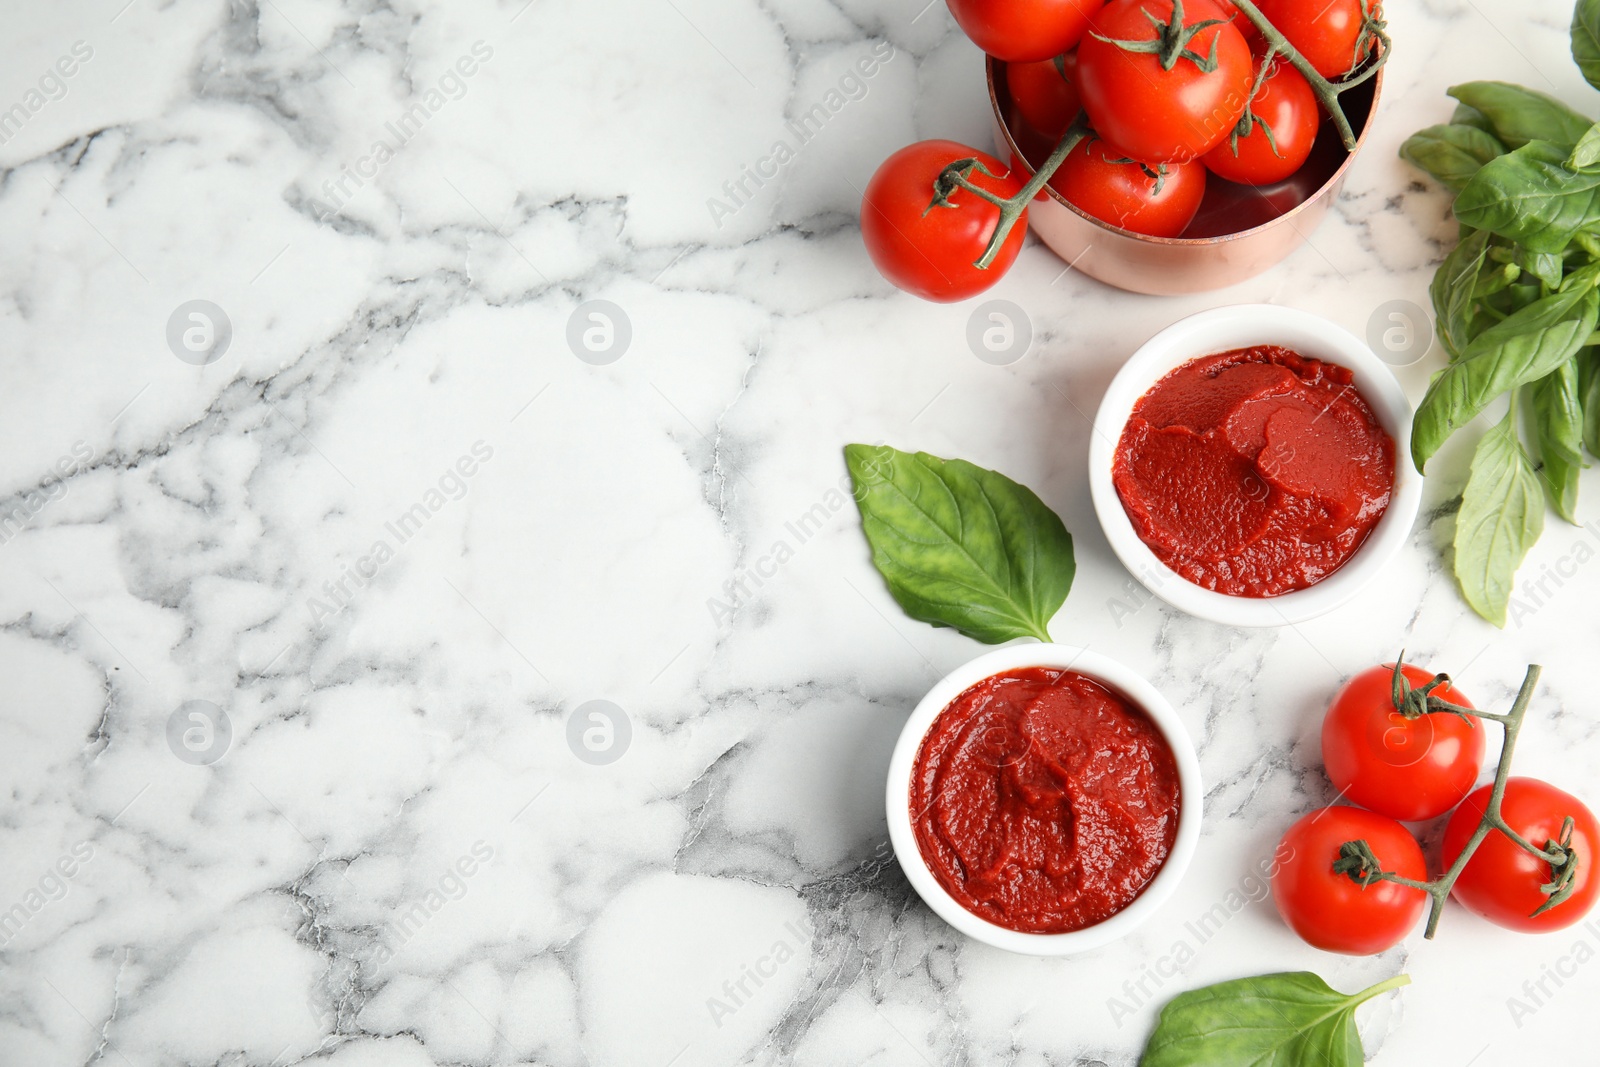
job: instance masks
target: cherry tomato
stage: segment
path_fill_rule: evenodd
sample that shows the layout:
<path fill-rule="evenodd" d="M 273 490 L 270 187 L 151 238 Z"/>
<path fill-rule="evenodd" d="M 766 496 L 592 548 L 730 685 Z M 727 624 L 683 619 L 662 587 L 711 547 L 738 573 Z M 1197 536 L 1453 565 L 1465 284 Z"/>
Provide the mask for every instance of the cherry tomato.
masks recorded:
<path fill-rule="evenodd" d="M 1216 45 L 1217 67 L 1208 73 L 1190 59 L 1180 58 L 1171 71 L 1163 70 L 1157 55 L 1128 51 L 1107 40 L 1155 40 L 1158 34 L 1148 15 L 1166 23 L 1172 13 L 1172 0 L 1112 0 L 1094 19 L 1092 34 L 1085 37 L 1079 49 L 1078 86 L 1084 107 L 1097 133 L 1130 156 L 1148 162 L 1187 162 L 1211 150 L 1232 131 L 1245 108 L 1252 84 L 1252 55 L 1241 33 L 1228 23 L 1205 28 L 1190 41 L 1186 48 L 1206 57 Z M 1189 0 L 1184 5 L 1185 25 L 1226 16 L 1213 0 Z"/>
<path fill-rule="evenodd" d="M 1165 175 L 1148 173 L 1144 165 L 1127 160 L 1120 151 L 1097 138 L 1087 138 L 1071 152 L 1049 182 L 1067 200 L 1091 216 L 1124 229 L 1151 236 L 1174 237 L 1182 233 L 1197 212 L 1205 191 L 1205 168 L 1198 162 L 1164 164 Z"/>
<path fill-rule="evenodd" d="M 1091 17 L 1105 0 L 947 0 L 950 11 L 966 35 L 985 53 L 1007 62 L 1026 62 L 1044 60 L 1065 53 L 1077 45 L 1087 30 Z"/>
<path fill-rule="evenodd" d="M 934 198 L 934 181 L 947 164 L 963 159 L 976 158 L 990 173 L 974 168 L 967 177 L 975 185 L 1007 199 L 1020 192 L 1022 181 L 1004 164 L 987 154 L 952 141 L 930 140 L 913 144 L 894 153 L 881 165 L 868 183 L 861 209 L 861 232 L 869 255 L 883 276 L 902 289 L 932 301 L 949 302 L 964 299 L 990 288 L 1010 267 L 1020 250 L 1026 229 L 1025 213 L 1009 232 L 994 262 L 986 269 L 975 268 L 998 224 L 999 208 L 960 188 L 949 196 L 950 206 L 929 206 Z"/>
<path fill-rule="evenodd" d="M 1080 110 L 1078 91 L 1069 78 L 1076 66 L 1076 52 L 1068 54 L 1062 65 L 1067 68 L 1069 77 L 1065 77 L 1054 59 L 1030 63 L 1011 63 L 1005 67 L 1005 79 L 1015 105 L 1025 121 L 1037 131 L 1052 138 L 1059 138 Z"/>
<path fill-rule="evenodd" d="M 1527 852 L 1498 830 L 1491 830 L 1470 859 L 1453 888 L 1452 896 L 1469 910 L 1500 926 L 1526 932 L 1545 932 L 1571 926 L 1585 917 L 1600 896 L 1600 873 L 1594 866 L 1600 859 L 1600 826 L 1591 810 L 1578 799 L 1536 778 L 1510 777 L 1500 808 L 1507 825 L 1541 849 L 1551 840 L 1559 840 L 1564 819 L 1570 815 L 1576 821 L 1570 845 L 1579 855 L 1575 889 L 1569 898 L 1538 917 L 1531 914 L 1548 900 L 1539 888 L 1551 879 L 1551 865 Z M 1472 793 L 1453 814 L 1446 828 L 1442 850 L 1446 867 L 1452 864 L 1479 825 L 1493 788 L 1487 785 Z"/>
<path fill-rule="evenodd" d="M 1274 66 L 1251 103 L 1251 111 L 1255 120 L 1249 133 L 1234 140 L 1232 133 L 1203 157 L 1205 165 L 1214 173 L 1227 180 L 1253 185 L 1272 184 L 1290 177 L 1304 164 L 1312 149 L 1321 123 L 1319 104 L 1307 80 L 1282 57 L 1274 59 Z"/>
<path fill-rule="evenodd" d="M 1482 722 L 1446 712 L 1428 713 L 1409 720 L 1395 709 L 1392 697 L 1392 663 L 1367 669 L 1354 677 L 1339 691 L 1329 708 L 1322 727 L 1322 755 L 1329 780 L 1349 801 L 1400 821 L 1419 821 L 1435 818 L 1455 807 L 1473 788 L 1483 765 L 1486 731 Z M 1474 705 L 1448 683 L 1432 691 L 1442 699 L 1469 709 Z M 1407 664 L 1402 671 L 1412 686 L 1421 687 L 1434 677 L 1424 669 Z"/>
<path fill-rule="evenodd" d="M 1257 0 L 1257 8 L 1324 78 L 1336 79 L 1350 72 L 1371 53 L 1372 39 L 1363 41 L 1362 0 L 1318 0 L 1314 3 L 1303 0 Z M 1374 17 L 1381 17 L 1381 4 L 1372 2 Z"/>
<path fill-rule="evenodd" d="M 1365 839 L 1384 870 L 1420 881 L 1427 879 L 1424 856 L 1416 840 L 1399 822 L 1382 815 L 1349 806 L 1334 806 L 1306 814 L 1286 832 L 1278 849 L 1279 863 L 1272 877 L 1272 894 L 1281 917 L 1302 939 L 1319 949 L 1353 955 L 1369 955 L 1384 951 L 1401 941 L 1422 916 L 1430 898 L 1421 890 L 1381 880 L 1364 887 L 1347 876 L 1332 869 L 1342 843 Z"/>
<path fill-rule="evenodd" d="M 1244 37 L 1254 52 L 1258 45 L 1265 42 L 1256 28 L 1230 0 L 1215 0 L 1216 4 L 1223 12 L 1223 17 L 1231 21 Z"/>

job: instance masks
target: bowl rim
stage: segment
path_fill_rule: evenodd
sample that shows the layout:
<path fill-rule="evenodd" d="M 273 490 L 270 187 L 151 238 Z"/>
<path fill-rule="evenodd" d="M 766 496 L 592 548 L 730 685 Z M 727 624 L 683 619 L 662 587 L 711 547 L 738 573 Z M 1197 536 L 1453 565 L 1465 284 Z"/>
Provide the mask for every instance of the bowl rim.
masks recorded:
<path fill-rule="evenodd" d="M 1239 240 L 1285 223 L 1319 201 L 1341 182 L 1365 143 L 1375 123 L 1386 69 L 1386 64 L 1372 77 L 1372 100 L 1354 147 L 1345 153 L 1345 158 L 1325 182 L 1292 208 L 1254 227 L 1221 235 L 1193 238 L 1152 236 L 1114 226 L 1083 211 L 1046 183 L 1039 195 L 1105 231 L 1137 241 L 1159 246 L 1192 247 L 1213 246 Z M 1001 108 L 997 88 L 996 66 L 1004 61 L 985 55 L 985 75 L 992 114 L 1012 159 L 1002 160 L 1011 166 L 1013 160 L 1032 173 Z"/>
<path fill-rule="evenodd" d="M 1071 955 L 1096 949 L 1123 937 L 1146 920 L 1173 895 L 1191 860 L 1200 836 L 1204 797 L 1196 748 L 1175 709 L 1147 679 L 1115 660 L 1082 647 L 1029 641 L 996 649 L 963 663 L 940 679 L 919 702 L 905 724 L 894 749 L 887 778 L 886 803 L 891 846 L 912 887 L 938 916 L 957 930 L 978 941 L 1014 953 L 1041 957 Z M 1029 667 L 1070 669 L 1104 684 L 1144 710 L 1173 751 L 1181 791 L 1178 824 L 1172 849 L 1156 875 L 1127 907 L 1095 925 L 1064 933 L 1044 934 L 1015 931 L 990 922 L 963 907 L 940 884 L 921 855 L 912 823 L 910 792 L 916 758 L 933 723 L 958 695 L 978 682 L 1005 671 Z"/>
<path fill-rule="evenodd" d="M 1153 595 L 1188 614 L 1217 623 L 1245 627 L 1294 625 L 1333 611 L 1358 595 L 1406 545 L 1420 509 L 1424 479 L 1409 461 L 1412 408 L 1393 373 L 1365 343 L 1334 322 L 1308 311 L 1271 304 L 1234 304 L 1199 312 L 1164 328 L 1137 349 L 1110 382 L 1095 417 L 1089 452 L 1089 483 L 1096 514 L 1110 546 L 1126 569 Z M 1388 508 L 1357 551 L 1336 571 L 1313 586 L 1272 597 L 1258 598 L 1225 594 L 1202 588 L 1168 568 L 1137 535 L 1112 482 L 1115 452 L 1134 404 L 1165 374 L 1190 360 L 1253 344 L 1280 344 L 1304 355 L 1350 368 L 1356 388 L 1395 443 L 1395 482 Z"/>

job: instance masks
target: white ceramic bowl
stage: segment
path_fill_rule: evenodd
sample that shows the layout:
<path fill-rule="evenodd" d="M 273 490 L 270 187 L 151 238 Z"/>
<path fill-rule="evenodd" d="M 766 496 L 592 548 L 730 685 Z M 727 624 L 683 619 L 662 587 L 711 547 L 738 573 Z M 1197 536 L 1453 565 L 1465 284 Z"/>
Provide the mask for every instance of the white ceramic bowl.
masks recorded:
<path fill-rule="evenodd" d="M 1179 883 L 1196 847 L 1200 830 L 1203 797 L 1199 767 L 1192 741 L 1173 708 L 1149 682 L 1118 662 L 1084 649 L 1054 644 L 1029 643 L 1004 647 L 974 659 L 946 675 L 922 699 L 903 728 L 890 763 L 886 796 L 889 833 L 898 861 L 921 898 L 947 923 L 974 939 L 1005 950 L 1035 956 L 1062 956 L 1088 951 L 1118 939 L 1142 923 L 1169 898 Z M 967 910 L 945 891 L 923 859 L 915 837 L 910 806 L 912 776 L 921 744 L 939 714 L 961 693 L 983 679 L 1010 670 L 1031 667 L 1069 669 L 1100 682 L 1145 711 L 1170 745 L 1178 772 L 1180 799 L 1178 827 L 1172 850 L 1154 878 L 1127 908 L 1096 925 L 1068 933 L 1046 934 L 1019 932 L 996 925 Z"/>
<path fill-rule="evenodd" d="M 1112 380 L 1096 416 L 1089 454 L 1089 480 L 1096 513 L 1112 548 L 1126 568 L 1155 595 L 1183 612 L 1215 622 L 1239 626 L 1276 626 L 1298 623 L 1329 612 L 1350 600 L 1377 576 L 1408 540 L 1420 506 L 1423 480 L 1409 459 L 1412 409 L 1388 366 L 1362 341 L 1339 326 L 1309 312 L 1274 305 L 1250 304 L 1217 308 L 1185 318 L 1154 336 L 1136 351 Z M 1395 443 L 1396 477 L 1389 507 L 1356 553 L 1338 570 L 1313 586 L 1274 597 L 1258 598 L 1221 594 L 1194 584 L 1168 568 L 1139 538 L 1112 483 L 1115 450 L 1134 405 L 1162 376 L 1192 359 L 1257 344 L 1276 344 L 1315 359 L 1344 366 L 1353 372 L 1354 384 Z"/>

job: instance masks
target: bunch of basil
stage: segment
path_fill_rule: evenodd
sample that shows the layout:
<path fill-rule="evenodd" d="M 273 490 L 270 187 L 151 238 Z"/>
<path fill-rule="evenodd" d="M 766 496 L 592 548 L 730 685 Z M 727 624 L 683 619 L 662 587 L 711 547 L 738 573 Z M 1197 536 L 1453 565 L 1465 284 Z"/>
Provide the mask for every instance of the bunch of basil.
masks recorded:
<path fill-rule="evenodd" d="M 1463 496 L 1455 538 L 1455 572 L 1466 600 L 1484 618 L 1503 627 L 1517 569 L 1543 529 L 1546 496 L 1560 515 L 1574 524 L 1579 471 L 1586 466 L 1583 449 L 1600 456 L 1600 221 L 1600 125 L 1545 94 L 1501 82 L 1471 82 L 1448 90 L 1459 103 L 1450 123 L 1421 130 L 1403 144 L 1400 155 L 1457 192 L 1454 212 L 1461 225 L 1461 241 L 1439 268 L 1430 288 L 1440 339 L 1451 362 L 1432 382 L 1416 414 L 1410 449 L 1419 471 L 1449 437 L 1506 392 L 1512 397 L 1507 415 L 1478 443 Z M 1571 51 L 1586 80 L 1600 88 L 1600 0 L 1578 0 L 1572 26 Z"/>

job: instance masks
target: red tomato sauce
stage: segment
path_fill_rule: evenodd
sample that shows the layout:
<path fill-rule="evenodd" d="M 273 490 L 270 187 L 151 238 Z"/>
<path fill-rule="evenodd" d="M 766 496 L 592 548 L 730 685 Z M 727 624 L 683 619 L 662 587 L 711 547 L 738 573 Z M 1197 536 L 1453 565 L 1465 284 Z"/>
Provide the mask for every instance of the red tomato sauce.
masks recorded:
<path fill-rule="evenodd" d="M 1138 536 L 1170 569 L 1199 586 L 1232 596 L 1269 597 L 1309 587 L 1336 571 L 1358 550 L 1389 505 L 1394 482 L 1395 445 L 1357 389 L 1347 368 L 1301 356 L 1279 346 L 1254 346 L 1192 360 L 1156 383 L 1137 403 L 1122 433 L 1113 466 L 1113 482 Z"/>
<path fill-rule="evenodd" d="M 922 858 L 946 891 L 967 910 L 1002 927 L 1029 933 L 1061 933 L 1095 925 L 1128 906 L 1150 883 L 1169 855 L 1177 832 L 1180 792 L 1175 760 L 1169 744 L 1144 712 L 1095 681 L 1072 671 L 1027 667 L 992 676 L 963 691 L 936 719 L 918 752 L 911 789 L 913 824 Z"/>

